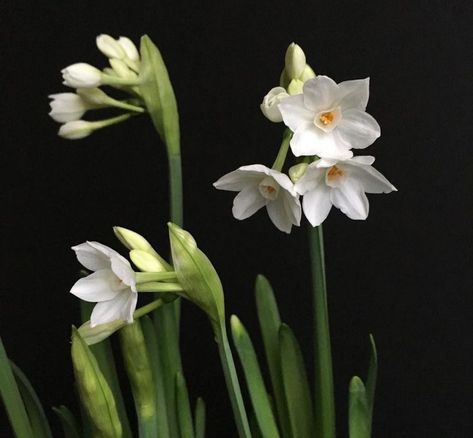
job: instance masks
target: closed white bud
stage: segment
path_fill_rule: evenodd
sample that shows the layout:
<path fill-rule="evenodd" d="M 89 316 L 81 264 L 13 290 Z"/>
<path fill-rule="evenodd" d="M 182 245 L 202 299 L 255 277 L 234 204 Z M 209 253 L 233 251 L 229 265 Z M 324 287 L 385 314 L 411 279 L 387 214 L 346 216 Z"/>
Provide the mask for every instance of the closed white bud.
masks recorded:
<path fill-rule="evenodd" d="M 103 54 L 109 58 L 114 58 L 121 59 L 125 57 L 126 53 L 122 46 L 119 42 L 109 35 L 105 34 L 102 34 L 96 37 L 96 44 L 98 48 Z"/>
<path fill-rule="evenodd" d="M 302 80 L 297 79 L 293 79 L 289 84 L 287 89 L 290 96 L 295 95 L 303 93 L 303 89 L 304 83 Z"/>
<path fill-rule="evenodd" d="M 283 121 L 282 116 L 280 111 L 278 105 L 282 100 L 289 96 L 285 89 L 282 87 L 276 87 L 271 89 L 267 95 L 263 99 L 263 101 L 260 106 L 261 110 L 265 116 L 271 121 L 277 123 Z"/>
<path fill-rule="evenodd" d="M 304 175 L 309 164 L 305 163 L 301 163 L 291 167 L 289 170 L 289 176 L 291 180 L 294 184 Z"/>
<path fill-rule="evenodd" d="M 302 74 L 299 79 L 305 82 L 310 79 L 315 78 L 316 75 L 313 69 L 307 64 L 306 65 Z"/>
<path fill-rule="evenodd" d="M 111 58 L 109 62 L 113 70 L 119 78 L 128 79 L 135 79 L 137 78 L 137 74 L 129 68 L 125 62 L 123 60 Z"/>
<path fill-rule="evenodd" d="M 96 68 L 89 64 L 85 63 L 77 63 L 69 66 L 65 68 L 61 71 L 64 81 L 64 85 L 75 88 L 91 88 L 96 87 L 101 85 L 102 77 L 102 72 Z"/>
<path fill-rule="evenodd" d="M 52 99 L 50 103 L 51 110 L 49 114 L 54 120 L 60 123 L 64 123 L 76 120 L 79 120 L 90 107 L 80 96 L 74 93 L 59 93 L 57 94 L 53 94 L 48 97 Z"/>
<path fill-rule="evenodd" d="M 97 106 L 102 106 L 107 105 L 110 100 L 109 96 L 99 88 L 79 88 L 77 91 L 78 95 L 86 102 L 92 105 Z"/>
<path fill-rule="evenodd" d="M 123 36 L 119 36 L 118 42 L 125 52 L 127 57 L 131 60 L 134 61 L 139 61 L 140 58 L 139 53 L 135 45 L 129 38 Z"/>
<path fill-rule="evenodd" d="M 285 71 L 288 76 L 289 80 L 299 78 L 302 74 L 306 65 L 306 58 L 304 53 L 300 46 L 295 43 L 291 43 L 288 48 L 286 52 L 285 59 Z"/>
<path fill-rule="evenodd" d="M 93 132 L 94 128 L 93 122 L 89 122 L 82 120 L 74 120 L 76 121 L 71 121 L 64 124 L 60 127 L 58 134 L 60 136 L 67 139 L 80 139 L 85 137 L 89 135 Z"/>

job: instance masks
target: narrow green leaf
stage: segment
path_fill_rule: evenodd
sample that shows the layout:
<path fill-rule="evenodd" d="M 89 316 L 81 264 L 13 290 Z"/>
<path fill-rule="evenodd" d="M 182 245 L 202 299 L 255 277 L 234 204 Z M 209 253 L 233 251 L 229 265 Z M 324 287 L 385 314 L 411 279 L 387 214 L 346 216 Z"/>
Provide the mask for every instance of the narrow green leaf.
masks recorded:
<path fill-rule="evenodd" d="M 52 408 L 53 410 L 58 416 L 61 422 L 64 434 L 64 438 L 81 438 L 82 436 L 78 423 L 76 419 L 66 406 L 62 405 L 61 406 Z"/>
<path fill-rule="evenodd" d="M 145 35 L 141 38 L 140 55 L 141 53 L 140 84 L 139 89 L 144 100 L 148 111 L 155 127 L 166 144 L 170 154 L 178 152 L 180 139 L 179 130 L 179 120 L 176 100 L 166 67 L 160 52 L 149 36 Z"/>
<path fill-rule="evenodd" d="M 35 438 L 52 438 L 50 426 L 41 403 L 34 389 L 24 373 L 10 360 L 10 364 L 15 377 L 29 417 L 32 429 L 35 434 Z"/>
<path fill-rule="evenodd" d="M 292 434 L 292 438 L 305 438 L 314 436 L 314 424 L 312 403 L 306 371 L 301 351 L 298 343 L 292 331 L 286 324 L 282 324 L 279 332 L 281 364 L 284 386 Z"/>
<path fill-rule="evenodd" d="M 0 394 L 7 412 L 13 432 L 17 438 L 30 438 L 34 436 L 30 421 L 23 401 L 14 376 L 5 350 L 1 338 L 0 339 Z"/>
<path fill-rule="evenodd" d="M 163 375 L 163 367 L 159 355 L 158 342 L 154 326 L 152 321 L 148 316 L 144 316 L 141 321 L 142 328 L 144 333 L 148 351 L 155 384 L 156 400 L 156 404 L 157 438 L 168 438 L 170 436 L 168 421 L 168 413 L 167 411 L 169 407 L 165 397 L 165 387 Z"/>
<path fill-rule="evenodd" d="M 289 437 L 291 431 L 286 403 L 282 377 L 279 341 L 279 330 L 281 325 L 281 321 L 277 304 L 272 288 L 268 280 L 262 275 L 258 275 L 256 280 L 255 291 L 256 304 L 260 328 L 270 375 L 274 400 L 281 432 L 284 437 Z"/>
<path fill-rule="evenodd" d="M 370 334 L 369 338 L 370 340 L 371 351 L 368 372 L 366 382 L 366 394 L 369 412 L 369 417 L 370 431 L 371 431 L 373 415 L 374 406 L 375 392 L 377 377 L 377 370 L 378 366 L 377 351 L 375 341 L 373 335 Z"/>
<path fill-rule="evenodd" d="M 187 388 L 185 380 L 181 372 L 177 372 L 175 380 L 176 388 L 176 408 L 178 416 L 180 435 L 181 438 L 194 438 L 194 430 L 191 411 Z"/>
<path fill-rule="evenodd" d="M 248 390 L 257 422 L 261 431 L 262 436 L 266 438 L 279 438 L 279 433 L 268 396 L 254 347 L 246 329 L 236 316 L 232 314 L 231 321 L 231 325 L 233 340 L 239 356 L 245 376 Z"/>
<path fill-rule="evenodd" d="M 206 406 L 204 401 L 200 396 L 196 401 L 194 422 L 195 426 L 195 438 L 205 438 L 206 418 Z"/>
<path fill-rule="evenodd" d="M 349 387 L 349 438 L 370 438 L 370 417 L 365 387 L 360 377 L 354 376 L 350 382 Z"/>

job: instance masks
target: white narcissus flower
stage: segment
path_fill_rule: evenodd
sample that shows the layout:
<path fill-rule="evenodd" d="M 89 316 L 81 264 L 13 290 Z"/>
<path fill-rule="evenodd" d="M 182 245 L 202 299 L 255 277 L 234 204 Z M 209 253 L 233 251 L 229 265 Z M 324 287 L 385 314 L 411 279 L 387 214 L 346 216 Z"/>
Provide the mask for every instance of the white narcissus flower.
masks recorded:
<path fill-rule="evenodd" d="M 64 85 L 75 88 L 93 88 L 101 85 L 102 79 L 102 72 L 98 69 L 89 64 L 85 63 L 77 63 L 69 66 L 61 70 L 63 77 L 64 81 Z"/>
<path fill-rule="evenodd" d="M 351 219 L 362 220 L 367 218 L 369 210 L 369 204 L 365 193 L 389 193 L 397 190 L 383 175 L 371 166 L 374 161 L 374 157 L 368 156 L 358 156 L 344 161 L 327 160 L 321 159 L 310 164 L 305 173 L 295 184 L 295 189 L 303 198 L 302 202 L 304 213 L 312 226 L 318 226 L 325 220 L 329 213 L 332 205 L 338 208 Z"/>
<path fill-rule="evenodd" d="M 59 93 L 50 95 L 49 96 L 52 100 L 50 103 L 51 110 L 49 114 L 54 120 L 60 123 L 64 123 L 80 119 L 88 109 L 95 107 L 87 102 L 80 96 L 74 93 Z"/>
<path fill-rule="evenodd" d="M 75 283 L 70 292 L 84 301 L 96 302 L 90 318 L 91 327 L 117 320 L 121 320 L 129 323 L 133 322 L 133 315 L 137 302 L 137 294 L 135 274 L 127 260 L 111 248 L 97 242 L 88 242 L 72 247 L 80 263 L 86 268 L 94 272 L 88 276 L 80 279 Z"/>
<path fill-rule="evenodd" d="M 235 197 L 232 211 L 235 218 L 241 220 L 248 218 L 260 209 L 266 206 L 270 218 L 276 227 L 283 232 L 290 233 L 293 224 L 299 226 L 301 217 L 301 206 L 293 184 L 287 175 L 259 164 L 255 164 L 242 167 L 221 177 L 214 185 L 217 189 L 241 192 Z"/>
<path fill-rule="evenodd" d="M 294 156 L 310 156 L 315 155 L 324 158 L 343 160 L 353 157 L 352 148 L 365 148 L 373 143 L 380 135 L 380 127 L 374 118 L 365 111 L 369 96 L 369 79 L 345 81 L 338 84 L 326 76 L 318 76 L 305 82 L 302 94 L 291 96 L 280 103 L 279 107 L 285 124 L 295 133 L 290 143 Z"/>
<path fill-rule="evenodd" d="M 279 103 L 286 98 L 290 96 L 283 87 L 276 87 L 272 88 L 264 98 L 260 106 L 261 110 L 265 116 L 271 121 L 277 123 L 283 120 L 281 113 L 278 107 Z"/>

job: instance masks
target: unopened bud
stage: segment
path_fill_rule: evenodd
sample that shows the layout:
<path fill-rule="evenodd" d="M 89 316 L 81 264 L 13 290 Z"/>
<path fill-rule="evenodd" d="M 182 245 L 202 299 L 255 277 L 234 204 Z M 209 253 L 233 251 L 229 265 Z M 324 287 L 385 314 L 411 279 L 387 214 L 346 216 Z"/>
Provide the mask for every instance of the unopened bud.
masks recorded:
<path fill-rule="evenodd" d="M 306 58 L 304 53 L 300 46 L 295 43 L 291 43 L 288 48 L 286 52 L 285 59 L 285 71 L 288 76 L 289 80 L 299 78 L 302 74 L 306 65 Z"/>
<path fill-rule="evenodd" d="M 105 34 L 102 34 L 96 37 L 96 44 L 98 48 L 103 54 L 109 58 L 114 58 L 121 59 L 125 57 L 126 53 L 122 46 L 119 42 L 109 35 Z"/>
<path fill-rule="evenodd" d="M 283 120 L 281 113 L 278 107 L 279 103 L 289 95 L 283 87 L 276 87 L 271 89 L 268 94 L 264 97 L 263 101 L 260 106 L 261 110 L 266 117 L 271 121 L 277 123 Z"/>
<path fill-rule="evenodd" d="M 303 92 L 303 88 L 304 82 L 298 79 L 294 79 L 289 83 L 288 90 L 287 88 L 289 95 L 293 95 L 302 94 Z"/>
<path fill-rule="evenodd" d="M 289 176 L 291 180 L 294 184 L 303 176 L 309 164 L 305 163 L 301 163 L 291 167 L 289 170 Z"/>
<path fill-rule="evenodd" d="M 61 71 L 64 80 L 63 84 L 74 88 L 78 88 L 82 87 L 87 88 L 92 88 L 101 85 L 102 77 L 102 72 L 96 68 L 89 64 L 85 63 L 78 63 L 68 66 Z"/>

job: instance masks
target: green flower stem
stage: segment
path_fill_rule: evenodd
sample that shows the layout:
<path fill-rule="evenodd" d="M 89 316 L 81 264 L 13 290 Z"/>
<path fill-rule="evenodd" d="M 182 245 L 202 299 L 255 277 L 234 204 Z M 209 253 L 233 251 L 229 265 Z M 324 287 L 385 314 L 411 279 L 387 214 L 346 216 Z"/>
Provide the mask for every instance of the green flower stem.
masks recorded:
<path fill-rule="evenodd" d="M 136 280 L 136 284 L 156 281 L 163 281 L 172 280 L 177 281 L 177 277 L 175 271 L 167 271 L 163 272 L 137 272 L 135 276 Z"/>
<path fill-rule="evenodd" d="M 182 177 L 182 168 L 180 151 L 175 148 L 172 150 L 168 150 L 169 181 L 170 185 L 170 221 L 181 227 L 183 226 L 183 200 Z"/>
<path fill-rule="evenodd" d="M 139 79 L 132 79 L 122 78 L 102 73 L 101 77 L 101 81 L 103 85 L 109 85 L 114 86 L 112 85 L 131 86 L 139 86 L 141 83 Z"/>
<path fill-rule="evenodd" d="M 156 309 L 170 301 L 164 301 L 163 299 L 159 298 L 146 305 L 141 307 L 135 311 L 133 315 L 134 319 L 138 319 Z"/>
<path fill-rule="evenodd" d="M 107 99 L 106 103 L 114 107 L 123 109 L 139 113 L 144 113 L 146 110 L 144 108 L 128 103 L 125 101 L 121 101 L 111 98 Z"/>
<path fill-rule="evenodd" d="M 284 132 L 283 135 L 283 139 L 277 156 L 272 166 L 272 169 L 279 171 L 281 171 L 284 165 L 286 158 L 290 142 L 291 139 L 293 134 L 291 130 L 287 128 Z"/>
<path fill-rule="evenodd" d="M 133 114 L 129 113 L 125 114 L 123 114 L 118 116 L 106 119 L 93 122 L 89 122 L 89 126 L 94 130 L 100 129 L 116 124 L 123 122 L 130 118 Z"/>
<path fill-rule="evenodd" d="M 150 282 L 145 283 L 137 284 L 137 291 L 140 292 L 183 292 L 184 290 L 179 283 L 172 283 Z"/>
<path fill-rule="evenodd" d="M 333 377 L 328 312 L 326 289 L 325 264 L 324 257 L 323 232 L 321 226 L 309 229 L 309 238 L 313 287 L 314 322 L 315 342 L 315 410 L 316 438 L 335 438 L 335 413 Z"/>
<path fill-rule="evenodd" d="M 215 331 L 217 335 L 217 340 L 221 362 L 227 387 L 229 394 L 238 432 L 240 438 L 251 438 L 251 433 L 244 405 L 240 387 L 236 370 L 225 327 L 223 322 L 221 327 Z"/>

